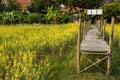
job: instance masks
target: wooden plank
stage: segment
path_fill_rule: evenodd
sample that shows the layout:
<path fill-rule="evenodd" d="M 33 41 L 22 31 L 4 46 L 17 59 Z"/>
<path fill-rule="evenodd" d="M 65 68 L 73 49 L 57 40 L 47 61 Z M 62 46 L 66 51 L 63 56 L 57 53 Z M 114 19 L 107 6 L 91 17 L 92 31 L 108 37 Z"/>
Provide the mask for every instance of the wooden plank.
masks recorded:
<path fill-rule="evenodd" d="M 94 41 L 90 40 L 84 40 L 83 42 L 82 40 L 81 47 L 81 51 L 94 52 L 108 52 L 109 51 L 109 47 L 105 41 L 101 40 L 92 40 Z"/>
<path fill-rule="evenodd" d="M 103 28 L 103 41 L 105 38 L 105 31 L 106 21 L 104 19 Z"/>
<path fill-rule="evenodd" d="M 85 51 L 81 53 L 81 55 L 84 54 L 88 54 L 99 55 L 109 55 L 105 52 L 106 53 L 96 52 L 92 52 L 88 51 L 90 52 Z"/>

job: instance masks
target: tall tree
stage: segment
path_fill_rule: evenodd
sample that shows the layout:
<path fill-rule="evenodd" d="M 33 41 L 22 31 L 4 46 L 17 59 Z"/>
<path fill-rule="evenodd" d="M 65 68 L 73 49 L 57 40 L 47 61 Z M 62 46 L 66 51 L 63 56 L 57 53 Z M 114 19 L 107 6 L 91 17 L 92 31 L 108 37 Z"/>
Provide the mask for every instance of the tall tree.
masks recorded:
<path fill-rule="evenodd" d="M 34 0 L 32 4 L 30 5 L 32 6 L 28 6 L 28 10 L 31 12 L 39 12 L 37 13 L 44 11 L 42 10 L 46 10 L 48 7 L 52 6 L 52 2 L 54 1 L 51 0 Z"/>
<path fill-rule="evenodd" d="M 99 8 L 104 1 L 105 0 L 82 0 L 81 3 L 83 8 Z"/>
<path fill-rule="evenodd" d="M 63 4 L 67 6 L 68 7 L 72 7 L 70 6 L 77 7 L 75 6 L 82 8 L 87 8 L 85 9 L 90 8 L 97 8 L 102 4 L 104 0 L 34 0 L 31 6 L 28 7 L 28 10 L 31 12 L 42 12 L 42 10 L 46 10 L 47 8 L 52 6 L 53 4 L 54 6 L 55 7 L 53 8 L 58 9 L 61 4 Z"/>
<path fill-rule="evenodd" d="M 101 6 L 101 4 L 105 1 L 103 0 L 56 0 L 58 3 L 67 5 L 68 6 L 77 6 L 83 8 L 97 8 Z"/>

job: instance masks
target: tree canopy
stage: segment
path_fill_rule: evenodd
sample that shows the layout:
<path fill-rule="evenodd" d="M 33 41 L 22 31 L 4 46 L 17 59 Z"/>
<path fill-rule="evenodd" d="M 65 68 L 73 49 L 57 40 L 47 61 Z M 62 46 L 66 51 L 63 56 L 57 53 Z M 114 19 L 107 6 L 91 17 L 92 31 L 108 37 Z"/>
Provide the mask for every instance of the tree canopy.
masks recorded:
<path fill-rule="evenodd" d="M 115 3 L 110 3 L 105 5 L 102 7 L 103 9 L 104 18 L 108 19 L 109 21 L 111 17 L 111 16 L 118 17 L 116 16 L 120 16 L 120 3 L 118 2 L 113 2 Z"/>
<path fill-rule="evenodd" d="M 28 7 L 28 10 L 32 12 L 42 12 L 42 10 L 46 10 L 47 8 L 52 6 L 53 4 L 54 6 L 55 7 L 53 8 L 58 9 L 61 4 L 63 4 L 67 6 L 68 7 L 72 7 L 70 6 L 77 7 L 75 6 L 82 8 L 88 9 L 89 8 L 97 8 L 101 6 L 101 4 L 105 1 L 103 0 L 35 0 L 32 4 L 32 5 Z"/>

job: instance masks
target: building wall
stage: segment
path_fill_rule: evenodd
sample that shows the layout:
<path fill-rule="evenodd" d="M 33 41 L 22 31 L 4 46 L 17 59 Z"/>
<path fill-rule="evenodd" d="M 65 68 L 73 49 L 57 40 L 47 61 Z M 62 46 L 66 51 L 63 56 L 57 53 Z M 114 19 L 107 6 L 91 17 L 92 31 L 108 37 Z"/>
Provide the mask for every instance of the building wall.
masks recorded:
<path fill-rule="evenodd" d="M 2 3 L 5 3 L 6 0 L 2 0 Z"/>
<path fill-rule="evenodd" d="M 21 3 L 21 8 L 26 10 L 28 5 L 31 5 L 31 0 L 17 0 L 17 2 Z"/>
<path fill-rule="evenodd" d="M 31 5 L 32 1 L 33 0 L 16 0 L 17 2 L 21 4 L 21 8 L 25 10 L 27 9 L 27 6 Z M 6 4 L 6 1 L 8 0 L 2 0 L 2 3 L 5 4 Z"/>

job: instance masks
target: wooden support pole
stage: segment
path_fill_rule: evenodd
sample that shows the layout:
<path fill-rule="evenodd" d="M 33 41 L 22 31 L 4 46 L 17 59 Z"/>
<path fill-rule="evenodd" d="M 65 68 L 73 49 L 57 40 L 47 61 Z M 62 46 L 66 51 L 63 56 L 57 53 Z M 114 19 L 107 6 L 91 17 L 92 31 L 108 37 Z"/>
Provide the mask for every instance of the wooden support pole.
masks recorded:
<path fill-rule="evenodd" d="M 86 34 L 87 34 L 89 26 L 88 25 L 88 21 L 86 21 Z"/>
<path fill-rule="evenodd" d="M 90 20 L 88 20 L 88 28 L 90 25 Z"/>
<path fill-rule="evenodd" d="M 105 33 L 106 21 L 104 19 L 103 24 L 103 41 L 105 38 Z"/>
<path fill-rule="evenodd" d="M 103 23 L 101 18 L 100 20 L 100 30 L 101 34 L 102 32 L 103 27 L 102 29 L 103 26 L 102 25 Z"/>
<path fill-rule="evenodd" d="M 98 26 L 98 20 L 96 18 L 95 22 L 97 28 Z"/>
<path fill-rule="evenodd" d="M 83 41 L 85 39 L 86 29 L 86 20 L 84 21 L 83 32 Z"/>
<path fill-rule="evenodd" d="M 85 36 L 87 33 L 87 19 L 85 22 Z"/>
<path fill-rule="evenodd" d="M 111 53 L 112 51 L 112 45 L 113 37 L 114 29 L 115 17 L 112 17 L 111 20 L 111 29 L 109 42 L 110 50 Z"/>
<path fill-rule="evenodd" d="M 101 29 L 100 20 L 98 20 L 98 28 L 100 32 Z"/>
<path fill-rule="evenodd" d="M 113 15 L 111 18 L 111 29 L 109 41 L 109 50 L 107 62 L 107 75 L 110 75 L 111 69 L 110 71 L 111 67 L 111 59 L 112 47 L 113 36 L 114 30 L 115 17 Z"/>
<path fill-rule="evenodd" d="M 102 32 L 102 20 L 100 18 L 100 32 Z"/>
<path fill-rule="evenodd" d="M 80 44 L 81 40 L 80 42 L 81 37 L 80 39 L 81 33 L 80 29 L 81 25 L 81 17 L 79 20 L 78 33 L 77 46 L 77 71 L 79 74 L 80 70 Z"/>

